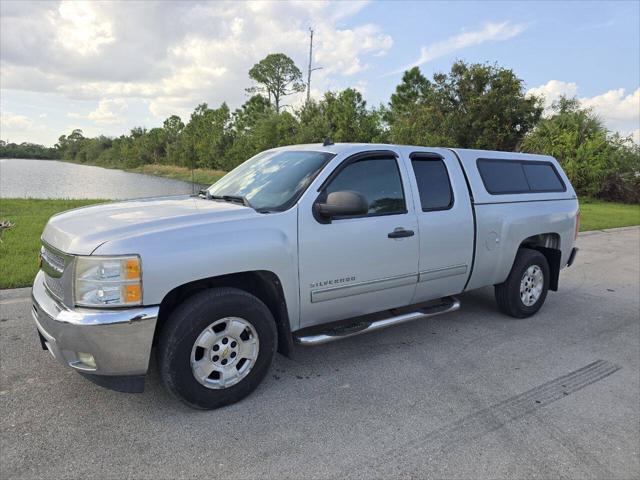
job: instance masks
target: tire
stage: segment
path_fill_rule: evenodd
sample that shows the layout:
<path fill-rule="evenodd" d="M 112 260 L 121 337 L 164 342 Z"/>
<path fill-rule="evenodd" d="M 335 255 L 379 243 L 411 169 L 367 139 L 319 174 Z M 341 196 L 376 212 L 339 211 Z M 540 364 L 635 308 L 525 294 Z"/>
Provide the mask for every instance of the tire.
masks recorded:
<path fill-rule="evenodd" d="M 538 251 L 521 247 L 518 251 L 510 273 L 505 282 L 501 284 L 495 285 L 495 298 L 499 308 L 502 312 L 516 318 L 525 318 L 533 315 L 541 308 L 545 301 L 549 287 L 550 271 L 546 257 Z M 543 276 L 540 283 L 538 272 Z M 541 283 L 539 293 L 536 287 Z M 521 283 L 523 283 L 523 290 L 521 293 Z M 525 280 L 525 273 L 529 274 Z M 521 296 L 525 295 L 526 301 Z M 532 277 L 535 280 L 529 281 Z"/>
<path fill-rule="evenodd" d="M 268 307 L 256 297 L 242 290 L 233 288 L 215 288 L 200 292 L 187 299 L 173 311 L 161 331 L 158 344 L 158 366 L 163 383 L 172 394 L 191 407 L 201 409 L 214 409 L 237 402 L 253 392 L 267 374 L 277 348 L 277 331 L 275 321 Z M 207 373 L 212 364 L 214 369 L 208 377 Z M 202 367 L 192 368 L 192 364 L 198 366 Z"/>

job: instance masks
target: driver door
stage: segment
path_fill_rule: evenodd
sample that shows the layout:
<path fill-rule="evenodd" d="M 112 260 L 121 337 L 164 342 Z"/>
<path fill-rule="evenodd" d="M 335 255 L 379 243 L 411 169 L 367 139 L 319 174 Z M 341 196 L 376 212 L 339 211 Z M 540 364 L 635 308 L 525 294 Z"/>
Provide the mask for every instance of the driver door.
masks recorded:
<path fill-rule="evenodd" d="M 305 197 L 298 208 L 299 242 L 299 268 L 301 307 L 301 328 L 403 306 L 410 303 L 415 291 L 418 275 L 418 254 L 419 244 L 417 220 L 411 199 L 405 197 L 409 193 L 406 169 L 394 151 L 361 152 L 346 159 L 329 175 L 320 188 Z M 364 215 L 326 219 L 314 216 L 313 203 L 335 191 L 356 191 L 365 197 L 369 205 L 368 213 Z"/>

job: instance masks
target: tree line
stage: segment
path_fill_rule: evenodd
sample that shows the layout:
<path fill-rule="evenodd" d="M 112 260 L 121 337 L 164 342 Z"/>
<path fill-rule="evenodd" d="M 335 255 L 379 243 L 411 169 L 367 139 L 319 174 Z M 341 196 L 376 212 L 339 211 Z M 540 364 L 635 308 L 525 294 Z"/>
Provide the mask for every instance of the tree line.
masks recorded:
<path fill-rule="evenodd" d="M 457 60 L 448 73 L 436 73 L 429 79 L 416 67 L 406 71 L 387 104 L 370 108 L 359 91 L 349 88 L 336 92 L 326 92 L 319 100 L 311 100 L 295 108 L 285 104 L 288 97 L 304 89 L 301 72 L 290 58 L 283 54 L 272 54 L 253 66 L 248 75 L 255 83 L 247 92 L 252 95 L 243 105 L 232 111 L 225 102 L 215 109 L 204 103 L 197 106 L 186 123 L 176 114 L 167 118 L 161 127 L 149 129 L 138 127 L 116 138 L 101 136 L 87 139 L 79 129 L 60 137 L 50 157 L 103 166 L 132 168 L 147 164 L 162 164 L 222 170 L 230 170 L 260 151 L 282 145 L 322 142 L 326 137 L 335 142 L 367 142 L 469 148 L 549 154 L 558 158 L 579 194 L 609 200 L 640 203 L 640 149 L 631 139 L 609 132 L 593 112 L 581 107 L 577 99 L 563 98 L 553 105 L 551 114 L 543 116 L 543 98 L 526 94 L 525 85 L 511 69 L 489 64 L 471 64 Z M 0 156 L 5 156 L 7 146 L 0 147 Z"/>
<path fill-rule="evenodd" d="M 42 145 L 26 142 L 19 144 L 2 140 L 0 140 L 0 158 L 16 158 L 39 159 L 55 159 L 59 158 L 59 150 L 55 147 L 46 147 Z"/>

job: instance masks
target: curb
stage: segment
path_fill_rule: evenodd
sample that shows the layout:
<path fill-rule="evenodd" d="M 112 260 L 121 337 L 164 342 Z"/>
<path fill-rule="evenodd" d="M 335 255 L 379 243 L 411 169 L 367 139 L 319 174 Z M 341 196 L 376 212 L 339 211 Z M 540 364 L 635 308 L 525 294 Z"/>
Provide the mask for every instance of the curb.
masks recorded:
<path fill-rule="evenodd" d="M 592 230 L 579 233 L 578 237 L 593 235 L 593 234 L 612 233 L 622 232 L 627 231 L 640 230 L 640 225 L 634 225 L 636 226 L 631 226 L 612 228 L 608 229 Z"/>

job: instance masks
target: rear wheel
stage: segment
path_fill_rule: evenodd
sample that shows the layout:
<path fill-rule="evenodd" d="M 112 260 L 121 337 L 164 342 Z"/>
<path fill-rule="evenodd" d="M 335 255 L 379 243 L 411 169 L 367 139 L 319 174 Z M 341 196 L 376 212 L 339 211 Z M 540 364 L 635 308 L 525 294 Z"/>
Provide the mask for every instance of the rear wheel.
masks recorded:
<path fill-rule="evenodd" d="M 541 307 L 545 301 L 548 290 L 550 273 L 548 263 L 545 256 L 536 250 L 521 248 L 518 252 L 511 271 L 505 282 L 495 286 L 495 297 L 500 310 L 504 313 L 517 318 L 524 318 L 535 314 Z"/>
<path fill-rule="evenodd" d="M 275 353 L 277 345 L 277 333 L 273 317 L 269 309 L 257 298 L 242 290 L 230 288 L 216 288 L 199 293 L 188 299 L 173 312 L 162 330 L 158 347 L 158 358 L 160 374 L 167 388 L 182 401 L 195 408 L 211 409 L 237 402 L 252 392 L 265 377 Z"/>

